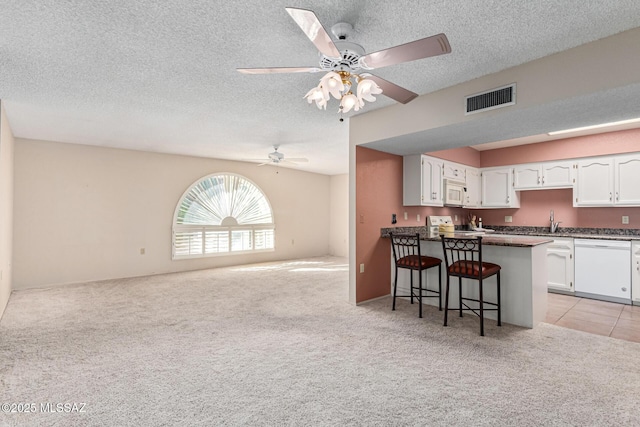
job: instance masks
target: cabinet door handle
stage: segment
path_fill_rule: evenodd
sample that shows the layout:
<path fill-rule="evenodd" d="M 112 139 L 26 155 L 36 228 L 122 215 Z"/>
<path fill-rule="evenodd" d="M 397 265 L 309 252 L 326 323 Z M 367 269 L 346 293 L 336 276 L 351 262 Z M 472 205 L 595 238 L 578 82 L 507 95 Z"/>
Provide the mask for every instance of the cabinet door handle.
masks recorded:
<path fill-rule="evenodd" d="M 612 194 L 610 191 L 610 196 L 609 200 L 612 201 L 613 199 L 612 198 Z"/>
<path fill-rule="evenodd" d="M 616 192 L 616 201 L 619 201 L 619 194 L 620 193 Z"/>
<path fill-rule="evenodd" d="M 542 183 L 544 186 L 545 181 L 544 177 L 542 177 Z"/>
<path fill-rule="evenodd" d="M 541 184 L 541 179 L 542 178 L 538 177 L 538 184 Z"/>

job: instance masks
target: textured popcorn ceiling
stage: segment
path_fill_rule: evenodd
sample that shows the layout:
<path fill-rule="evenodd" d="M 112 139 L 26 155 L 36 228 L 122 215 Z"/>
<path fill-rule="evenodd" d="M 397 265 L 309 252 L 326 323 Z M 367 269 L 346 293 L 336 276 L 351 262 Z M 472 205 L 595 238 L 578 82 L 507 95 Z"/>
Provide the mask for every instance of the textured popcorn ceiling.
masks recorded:
<path fill-rule="evenodd" d="M 276 143 L 288 157 L 307 157 L 311 161 L 298 169 L 329 174 L 348 172 L 348 120 L 340 124 L 334 100 L 324 112 L 306 104 L 302 96 L 317 83 L 320 74 L 301 74 L 246 76 L 236 72 L 235 67 L 317 66 L 317 51 L 284 9 L 287 5 L 314 10 L 327 30 L 336 22 L 347 21 L 356 28 L 353 40 L 371 52 L 443 32 L 448 36 L 454 53 L 376 70 L 376 74 L 419 94 L 428 93 L 639 26 L 640 6 L 637 0 L 586 1 L 582 0 L 490 1 L 485 0 L 375 1 L 208 1 L 4 0 L 0 9 L 0 91 L 14 134 L 19 137 L 229 159 L 264 158 Z M 376 103 L 366 105 L 365 112 L 394 103 L 381 96 Z M 459 139 L 475 129 L 469 126 L 450 130 Z M 555 115 L 542 112 L 536 119 Z"/>

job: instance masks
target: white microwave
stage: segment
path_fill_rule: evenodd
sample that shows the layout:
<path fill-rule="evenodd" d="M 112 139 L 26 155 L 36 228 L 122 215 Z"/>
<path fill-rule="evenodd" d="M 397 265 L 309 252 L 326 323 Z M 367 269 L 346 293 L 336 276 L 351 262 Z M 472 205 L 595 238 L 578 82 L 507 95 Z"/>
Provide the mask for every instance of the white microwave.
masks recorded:
<path fill-rule="evenodd" d="M 461 206 L 463 205 L 466 193 L 466 184 L 462 182 L 446 179 L 444 181 L 444 205 L 453 206 Z"/>

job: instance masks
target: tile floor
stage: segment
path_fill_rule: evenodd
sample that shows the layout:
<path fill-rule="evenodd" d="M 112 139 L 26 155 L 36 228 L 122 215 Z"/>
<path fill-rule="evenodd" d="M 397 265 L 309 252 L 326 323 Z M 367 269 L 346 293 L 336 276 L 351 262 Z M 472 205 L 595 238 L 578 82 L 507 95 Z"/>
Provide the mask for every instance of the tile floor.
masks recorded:
<path fill-rule="evenodd" d="M 548 293 L 548 307 L 546 322 L 560 326 L 600 335 L 636 342 L 640 342 L 640 306 L 632 306 L 559 294 Z"/>

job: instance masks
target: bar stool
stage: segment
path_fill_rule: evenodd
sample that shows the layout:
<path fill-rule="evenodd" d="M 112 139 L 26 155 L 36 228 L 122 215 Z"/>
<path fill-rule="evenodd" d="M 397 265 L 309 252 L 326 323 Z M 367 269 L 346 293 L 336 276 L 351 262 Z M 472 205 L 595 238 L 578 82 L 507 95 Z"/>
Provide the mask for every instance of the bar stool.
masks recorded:
<path fill-rule="evenodd" d="M 472 238 L 454 238 L 441 235 L 442 244 L 446 267 L 447 279 L 446 284 L 444 326 L 447 326 L 449 306 L 449 290 L 451 277 L 458 277 L 459 291 L 459 316 L 463 317 L 463 310 L 471 311 L 480 318 L 480 335 L 484 337 L 484 311 L 497 311 L 497 325 L 501 327 L 500 294 L 500 274 L 501 266 L 493 263 L 483 262 L 482 255 L 482 237 Z M 497 302 L 489 302 L 484 300 L 483 294 L 484 280 L 494 275 L 496 276 L 497 286 Z M 479 299 L 462 297 L 462 278 L 478 281 Z M 477 303 L 478 307 L 474 308 L 466 305 L 467 300 Z M 496 308 L 485 308 L 487 306 Z"/>
<path fill-rule="evenodd" d="M 419 317 L 422 318 L 422 298 L 438 297 L 438 310 L 442 310 L 441 294 L 442 288 L 441 259 L 434 257 L 421 255 L 420 248 L 420 238 L 419 233 L 413 234 L 397 234 L 389 233 L 390 235 L 395 265 L 395 277 L 393 291 L 393 301 L 392 310 L 395 310 L 396 301 L 396 297 L 410 297 L 412 305 L 414 301 L 414 297 L 418 300 L 419 306 Z M 398 268 L 410 270 L 410 295 L 397 295 Z M 422 286 L 422 271 L 438 266 L 438 274 L 439 280 L 438 287 L 438 291 L 427 289 L 427 282 L 425 278 L 425 287 Z M 418 271 L 418 287 L 414 286 L 413 271 Z M 433 293 L 437 295 L 429 295 L 424 293 Z"/>

